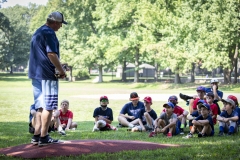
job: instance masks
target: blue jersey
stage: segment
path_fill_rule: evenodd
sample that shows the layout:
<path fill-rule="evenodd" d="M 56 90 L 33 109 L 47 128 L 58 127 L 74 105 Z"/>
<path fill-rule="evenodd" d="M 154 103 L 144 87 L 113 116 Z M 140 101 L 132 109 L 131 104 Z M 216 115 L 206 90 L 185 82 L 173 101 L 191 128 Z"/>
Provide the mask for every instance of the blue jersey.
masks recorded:
<path fill-rule="evenodd" d="M 208 120 L 211 127 L 214 132 L 214 125 L 213 120 L 211 116 L 212 115 L 209 115 L 204 119 L 202 115 L 198 116 L 195 120 L 197 121 L 198 120 Z"/>
<path fill-rule="evenodd" d="M 145 111 L 146 112 L 145 108 L 143 109 L 141 109 L 139 113 L 139 116 L 138 116 L 142 121 L 142 122 L 145 126 L 146 122 L 146 119 L 144 115 Z M 154 121 L 157 117 L 157 114 L 156 113 L 153 109 L 149 112 L 148 113 L 151 117 Z"/>
<path fill-rule="evenodd" d="M 134 116 L 136 118 L 140 118 L 139 116 L 139 112 L 142 111 L 140 110 L 145 108 L 144 103 L 139 101 L 136 107 L 133 106 L 132 102 L 130 102 L 124 105 L 120 113 L 121 114 L 128 114 L 130 116 Z"/>
<path fill-rule="evenodd" d="M 231 114 L 228 114 L 227 111 L 223 111 L 220 115 L 222 117 L 229 118 L 233 117 L 238 116 L 238 113 L 237 112 L 233 110 Z"/>
<path fill-rule="evenodd" d="M 111 108 L 107 108 L 106 110 L 102 110 L 102 109 L 103 108 L 99 107 L 95 109 L 93 115 L 94 118 L 100 116 L 102 116 L 107 119 L 111 121 L 113 121 L 113 113 Z"/>
<path fill-rule="evenodd" d="M 223 92 L 219 90 L 217 90 L 218 97 L 219 96 L 222 100 L 223 94 Z M 212 89 L 213 88 L 206 88 L 205 91 L 206 93 L 213 92 Z"/>
<path fill-rule="evenodd" d="M 45 25 L 43 25 L 34 33 L 31 40 L 31 44 L 29 62 L 29 69 L 28 74 L 29 78 L 33 79 L 50 80 L 57 80 L 54 74 L 55 74 L 55 67 L 51 62 L 47 55 L 49 52 L 53 52 L 57 54 L 58 58 L 60 57 L 59 48 L 59 42 L 53 29 Z"/>
<path fill-rule="evenodd" d="M 237 105 L 236 108 L 233 110 L 238 113 L 238 118 L 239 116 L 238 123 L 239 125 L 240 123 L 240 109 Z"/>
<path fill-rule="evenodd" d="M 191 114 L 193 117 L 197 117 L 201 114 L 197 111 L 193 111 L 193 113 Z"/>

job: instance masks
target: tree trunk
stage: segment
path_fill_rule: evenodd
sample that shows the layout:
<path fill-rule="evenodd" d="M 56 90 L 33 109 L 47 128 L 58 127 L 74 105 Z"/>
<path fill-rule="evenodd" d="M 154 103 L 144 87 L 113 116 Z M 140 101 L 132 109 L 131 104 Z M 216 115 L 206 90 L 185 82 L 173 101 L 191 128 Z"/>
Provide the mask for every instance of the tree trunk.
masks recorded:
<path fill-rule="evenodd" d="M 194 74 L 195 68 L 195 63 L 192 63 L 191 74 L 191 82 L 194 83 L 195 81 L 195 72 Z"/>
<path fill-rule="evenodd" d="M 157 83 L 158 79 L 158 64 L 155 60 L 155 80 Z"/>
<path fill-rule="evenodd" d="M 126 76 L 126 71 L 125 73 L 126 69 L 126 60 L 124 60 L 122 70 L 122 81 L 125 82 L 127 81 Z"/>
<path fill-rule="evenodd" d="M 234 63 L 233 61 L 234 73 L 234 78 L 233 83 L 237 83 L 238 71 L 238 44 L 237 44 L 235 49 L 234 60 L 233 58 Z"/>
<path fill-rule="evenodd" d="M 102 65 L 99 65 L 99 76 L 98 83 L 102 83 L 103 81 L 103 72 L 102 67 L 103 69 Z"/>
<path fill-rule="evenodd" d="M 224 71 L 224 83 L 227 84 L 231 83 L 231 73 L 228 68 L 225 68 Z"/>
<path fill-rule="evenodd" d="M 179 73 L 179 69 L 178 67 L 175 71 L 175 76 L 174 83 L 177 84 L 181 84 L 181 81 Z"/>
<path fill-rule="evenodd" d="M 134 83 L 138 83 L 139 81 L 139 49 L 140 48 L 136 47 L 135 60 L 135 66 L 134 79 Z"/>
<path fill-rule="evenodd" d="M 10 74 L 13 74 L 13 67 L 11 65 L 10 70 Z"/>

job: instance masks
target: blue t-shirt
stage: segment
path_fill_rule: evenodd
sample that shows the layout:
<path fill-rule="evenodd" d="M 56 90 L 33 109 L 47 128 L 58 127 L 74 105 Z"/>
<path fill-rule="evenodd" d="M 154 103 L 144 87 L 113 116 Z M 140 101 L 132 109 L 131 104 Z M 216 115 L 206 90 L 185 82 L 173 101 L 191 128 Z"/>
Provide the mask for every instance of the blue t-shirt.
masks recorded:
<path fill-rule="evenodd" d="M 212 115 L 209 115 L 204 119 L 202 115 L 198 116 L 195 120 L 197 121 L 198 120 L 208 120 L 211 127 L 214 132 L 214 125 L 213 120 L 211 116 Z"/>
<path fill-rule="evenodd" d="M 193 111 L 193 113 L 191 115 L 194 117 L 198 117 L 200 115 L 199 111 Z"/>
<path fill-rule="evenodd" d="M 102 110 L 102 109 L 103 108 L 99 107 L 95 109 L 93 115 L 94 118 L 98 116 L 102 116 L 107 119 L 111 121 L 113 121 L 113 113 L 111 108 L 107 108 L 106 110 Z"/>
<path fill-rule="evenodd" d="M 233 110 L 238 113 L 238 118 L 239 116 L 238 123 L 239 125 L 240 123 L 240 109 L 237 105 L 236 108 Z"/>
<path fill-rule="evenodd" d="M 136 107 L 133 106 L 132 102 L 130 102 L 124 105 L 120 113 L 121 114 L 128 114 L 130 116 L 134 116 L 135 118 L 139 118 L 139 113 L 141 110 L 141 109 L 145 108 L 144 103 L 139 101 Z"/>
<path fill-rule="evenodd" d="M 146 119 L 144 115 L 145 111 L 146 112 L 145 108 L 144 108 L 140 110 L 138 118 L 139 117 L 142 121 L 143 125 L 147 124 L 146 123 Z M 151 117 L 154 121 L 157 117 L 157 114 L 156 113 L 153 109 L 149 112 L 148 113 Z"/>
<path fill-rule="evenodd" d="M 217 90 L 218 97 L 219 96 L 222 100 L 223 94 L 223 92 L 219 90 Z M 213 92 L 212 89 L 213 88 L 206 88 L 205 91 L 206 93 Z"/>
<path fill-rule="evenodd" d="M 238 113 L 237 112 L 233 110 L 231 114 L 230 115 L 226 112 L 228 111 L 224 111 L 219 115 L 222 117 L 229 118 L 233 117 L 238 116 Z"/>
<path fill-rule="evenodd" d="M 29 60 L 29 69 L 28 74 L 29 78 L 33 79 L 50 80 L 57 80 L 57 79 L 54 74 L 55 74 L 55 66 L 52 64 L 47 55 L 49 52 L 53 52 L 57 54 L 58 58 L 60 57 L 59 48 L 59 42 L 53 29 L 45 25 L 43 25 L 34 33 L 31 40 L 31 44 Z"/>

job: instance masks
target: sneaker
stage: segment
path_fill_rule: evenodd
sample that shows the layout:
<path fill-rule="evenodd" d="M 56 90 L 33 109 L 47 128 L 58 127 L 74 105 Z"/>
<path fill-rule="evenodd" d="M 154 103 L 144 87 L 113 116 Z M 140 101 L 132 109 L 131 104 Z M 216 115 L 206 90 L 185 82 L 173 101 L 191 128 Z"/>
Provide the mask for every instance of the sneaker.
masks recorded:
<path fill-rule="evenodd" d="M 64 130 L 59 131 L 59 134 L 63 135 L 61 136 L 66 136 L 66 134 Z"/>
<path fill-rule="evenodd" d="M 198 138 L 202 138 L 206 137 L 206 135 L 200 132 L 198 134 Z"/>
<path fill-rule="evenodd" d="M 132 131 L 132 128 L 127 128 L 127 131 Z"/>
<path fill-rule="evenodd" d="M 182 128 L 180 128 L 180 134 L 183 135 L 184 135 L 184 129 Z"/>
<path fill-rule="evenodd" d="M 149 135 L 149 137 L 155 137 L 157 135 L 153 130 Z"/>
<path fill-rule="evenodd" d="M 29 133 L 34 134 L 35 128 L 31 125 L 33 124 L 29 123 Z"/>
<path fill-rule="evenodd" d="M 36 145 L 39 143 L 40 136 L 33 136 L 31 140 L 31 144 Z"/>
<path fill-rule="evenodd" d="M 232 132 L 228 132 L 227 136 L 233 136 L 233 133 Z"/>
<path fill-rule="evenodd" d="M 218 136 L 224 136 L 224 132 L 220 131 L 219 132 Z"/>
<path fill-rule="evenodd" d="M 93 132 L 99 131 L 99 128 L 95 127 L 94 127 L 92 131 Z"/>
<path fill-rule="evenodd" d="M 167 138 L 172 138 L 172 133 L 168 132 L 170 133 L 167 133 Z"/>
<path fill-rule="evenodd" d="M 181 93 L 179 95 L 180 98 L 186 101 L 189 99 L 193 99 L 193 97 L 185 95 Z"/>
<path fill-rule="evenodd" d="M 38 145 L 39 147 L 44 146 L 49 144 L 58 143 L 59 143 L 59 140 L 57 139 L 53 139 L 48 135 L 44 138 L 40 137 L 39 140 Z"/>
<path fill-rule="evenodd" d="M 181 138 L 190 139 L 188 138 L 193 138 L 193 137 L 192 133 L 188 133 L 188 135 Z"/>
<path fill-rule="evenodd" d="M 119 125 L 117 125 L 117 128 L 122 128 L 122 126 L 119 122 Z"/>

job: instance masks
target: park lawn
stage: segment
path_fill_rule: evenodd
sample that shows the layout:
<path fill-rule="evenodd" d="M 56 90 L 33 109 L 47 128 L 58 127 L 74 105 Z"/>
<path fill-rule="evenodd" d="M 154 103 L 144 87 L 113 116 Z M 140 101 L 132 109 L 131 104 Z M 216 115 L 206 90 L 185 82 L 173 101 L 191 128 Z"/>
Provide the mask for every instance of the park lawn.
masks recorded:
<path fill-rule="evenodd" d="M 117 94 L 129 94 L 133 91 L 139 92 L 139 95 L 148 93 L 161 94 L 165 93 L 172 94 L 184 93 L 191 94 L 195 94 L 195 88 L 200 84 L 185 84 L 179 85 L 155 83 L 116 83 L 106 82 L 99 84 L 94 84 L 87 80 L 85 81 L 78 81 L 74 82 L 60 81 L 60 85 L 59 100 L 66 99 L 70 100 L 70 108 L 74 113 L 74 119 L 78 124 L 79 126 L 77 130 L 67 132 L 67 137 L 62 137 L 57 133 L 51 133 L 51 137 L 63 140 L 88 139 L 130 140 L 135 140 L 152 142 L 164 144 L 178 144 L 183 145 L 183 147 L 153 150 L 139 151 L 128 151 L 111 154 L 94 154 L 75 157 L 67 157 L 70 159 L 151 159 L 240 159 L 239 133 L 231 137 L 221 137 L 215 136 L 202 139 L 195 137 L 191 139 L 183 139 L 181 134 L 170 139 L 168 139 L 161 135 L 153 138 L 149 138 L 147 133 L 135 133 L 127 132 L 125 128 L 121 128 L 117 131 L 101 132 L 92 132 L 93 120 L 92 114 L 94 109 L 99 106 L 99 99 L 83 98 L 79 98 L 74 95 L 94 95 L 98 94 L 102 95 Z M 0 74 L 0 128 L 0 148 L 2 148 L 30 143 L 30 140 L 32 135 L 28 133 L 28 120 L 29 108 L 33 101 L 31 81 L 27 79 L 26 74 L 16 74 L 12 75 Z M 129 97 L 126 97 L 126 100 L 110 100 L 110 106 L 113 110 L 114 114 L 114 120 L 113 125 L 117 126 L 117 116 L 123 105 L 127 102 Z M 239 85 L 228 85 L 219 87 L 228 93 L 237 93 L 240 89 Z M 166 101 L 154 101 L 152 107 L 157 112 L 158 116 L 162 109 L 162 104 Z M 186 109 L 188 109 L 184 102 L 182 101 L 178 104 Z M 13 158 L 0 155 L 0 159 L 11 159 Z M 215 134 L 218 134 L 218 127 L 216 126 Z M 66 159 L 66 157 L 53 158 L 56 159 Z M 186 136 L 188 129 L 185 129 Z M 207 86 L 205 83 L 201 85 Z"/>

